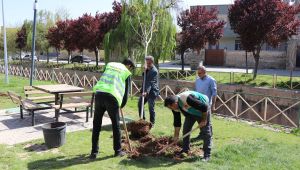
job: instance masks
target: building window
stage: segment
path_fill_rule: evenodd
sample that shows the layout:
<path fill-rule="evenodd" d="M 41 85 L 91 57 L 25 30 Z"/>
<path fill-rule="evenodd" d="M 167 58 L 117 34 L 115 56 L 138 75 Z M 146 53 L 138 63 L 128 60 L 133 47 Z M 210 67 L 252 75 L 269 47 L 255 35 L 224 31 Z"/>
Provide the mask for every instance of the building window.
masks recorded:
<path fill-rule="evenodd" d="M 241 41 L 239 40 L 235 40 L 235 50 L 242 50 L 241 43 Z"/>

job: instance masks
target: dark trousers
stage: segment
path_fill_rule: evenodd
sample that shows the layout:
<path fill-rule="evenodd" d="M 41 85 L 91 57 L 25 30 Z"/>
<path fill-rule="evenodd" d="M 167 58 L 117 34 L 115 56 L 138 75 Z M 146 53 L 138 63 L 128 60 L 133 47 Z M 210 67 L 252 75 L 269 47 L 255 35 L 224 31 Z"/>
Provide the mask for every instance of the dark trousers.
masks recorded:
<path fill-rule="evenodd" d="M 147 95 L 144 99 L 144 106 L 148 101 L 148 106 L 150 114 L 150 121 L 153 125 L 155 122 L 155 113 L 156 115 L 154 108 L 155 110 L 155 101 L 156 97 L 154 96 L 149 96 Z M 139 115 L 141 115 L 142 101 L 142 95 L 139 99 L 138 105 L 139 111 Z M 143 118 L 145 121 L 145 112 L 143 109 L 144 115 L 143 113 Z"/>
<path fill-rule="evenodd" d="M 206 126 L 205 126 L 200 129 L 203 136 L 203 146 L 204 156 L 206 157 L 210 157 L 211 153 L 212 141 L 212 128 L 210 119 L 210 112 L 208 112 L 207 122 Z M 183 129 L 183 135 L 191 131 L 193 126 L 196 121 L 198 122 L 202 121 L 200 120 L 202 119 L 192 115 L 186 115 L 185 118 Z M 190 149 L 190 135 L 189 135 L 183 139 L 183 151 L 189 151 Z"/>
<path fill-rule="evenodd" d="M 95 108 L 93 124 L 92 139 L 92 153 L 98 153 L 99 147 L 99 136 L 101 129 L 102 123 L 102 119 L 105 111 L 107 111 L 112 123 L 113 135 L 113 147 L 115 152 L 120 152 L 121 150 L 121 133 L 119 121 L 120 120 L 118 103 L 115 97 L 108 93 L 98 92 L 97 92 L 95 96 Z"/>

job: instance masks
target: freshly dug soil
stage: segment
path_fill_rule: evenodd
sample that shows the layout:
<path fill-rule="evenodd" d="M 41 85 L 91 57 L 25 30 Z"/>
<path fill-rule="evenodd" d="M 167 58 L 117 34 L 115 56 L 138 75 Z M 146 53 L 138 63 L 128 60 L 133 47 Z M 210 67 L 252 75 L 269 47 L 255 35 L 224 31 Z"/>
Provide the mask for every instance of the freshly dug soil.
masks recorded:
<path fill-rule="evenodd" d="M 127 129 L 130 133 L 131 132 L 132 137 L 136 138 L 140 138 L 145 136 L 148 135 L 151 128 L 152 127 L 150 122 L 148 122 L 144 120 L 140 120 L 132 122 L 127 125 Z"/>
<path fill-rule="evenodd" d="M 134 159 L 137 158 L 148 156 L 152 156 L 154 157 L 159 156 L 163 156 L 175 159 L 176 160 L 183 160 L 183 159 L 179 153 L 181 150 L 181 144 L 179 143 L 175 144 L 170 147 L 165 151 L 160 154 L 156 153 L 169 144 L 173 142 L 171 137 L 161 137 L 157 138 L 151 135 L 147 135 L 137 140 L 132 141 L 131 139 L 132 152 L 129 151 L 128 145 L 126 140 L 123 140 L 122 143 L 123 149 L 129 153 L 129 157 Z M 191 151 L 185 156 L 190 157 L 195 156 L 199 156 L 203 153 L 201 149 L 197 147 L 198 148 L 191 148 Z"/>

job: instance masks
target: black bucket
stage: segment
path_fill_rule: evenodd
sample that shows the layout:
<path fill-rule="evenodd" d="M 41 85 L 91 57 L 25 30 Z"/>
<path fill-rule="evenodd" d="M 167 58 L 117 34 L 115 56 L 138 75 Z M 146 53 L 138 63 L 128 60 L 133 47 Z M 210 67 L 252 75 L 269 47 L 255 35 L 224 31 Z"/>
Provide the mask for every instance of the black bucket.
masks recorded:
<path fill-rule="evenodd" d="M 48 148 L 53 148 L 61 146 L 65 143 L 66 137 L 66 123 L 62 122 L 55 122 L 53 123 L 49 123 L 42 126 L 45 143 Z"/>

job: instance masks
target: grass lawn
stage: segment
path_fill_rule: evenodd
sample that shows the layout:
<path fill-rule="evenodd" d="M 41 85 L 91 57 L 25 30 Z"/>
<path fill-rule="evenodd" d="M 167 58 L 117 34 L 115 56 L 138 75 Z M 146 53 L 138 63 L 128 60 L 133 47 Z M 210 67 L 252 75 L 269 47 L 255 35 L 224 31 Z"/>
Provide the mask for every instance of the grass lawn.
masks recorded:
<path fill-rule="evenodd" d="M 277 89 L 278 88 L 290 88 L 290 84 L 291 85 L 289 76 L 277 76 L 277 80 L 276 78 L 274 78 L 275 82 L 273 83 L 273 75 L 257 75 L 257 78 L 254 80 L 252 80 L 253 75 L 252 74 L 240 73 L 233 73 L 235 74 L 230 76 L 230 73 L 220 72 L 208 72 L 208 75 L 214 77 L 218 84 L 228 84 L 232 83 L 237 84 L 242 84 L 254 86 L 258 86 L 273 87 L 273 84 L 276 84 Z M 293 77 L 292 81 L 293 83 L 293 87 L 296 89 L 300 89 L 300 77 Z M 185 80 L 195 81 L 196 77 L 196 72 L 195 74 L 186 78 Z M 231 77 L 231 82 L 230 80 Z"/>
<path fill-rule="evenodd" d="M 6 84 L 5 81 L 5 76 L 4 74 L 0 74 L 0 92 L 6 92 L 9 90 L 13 91 L 22 96 L 24 96 L 24 94 L 23 87 L 29 85 L 30 82 L 28 78 L 19 77 L 17 76 L 13 76 L 9 75 L 9 84 Z M 3 109 L 15 106 L 7 96 L 0 96 L 0 102 L 1 100 L 0 109 Z M 34 80 L 33 83 L 34 85 L 53 84 L 54 84 L 54 82 L 46 81 L 38 81 Z"/>
<path fill-rule="evenodd" d="M 176 162 L 168 158 L 157 158 L 150 157 L 133 160 L 126 158 L 113 157 L 112 132 L 110 128 L 103 130 L 100 137 L 100 153 L 95 161 L 89 161 L 88 157 L 91 147 L 91 131 L 87 130 L 78 132 L 68 133 L 66 144 L 62 147 L 41 152 L 33 151 L 26 148 L 30 145 L 36 145 L 38 146 L 43 144 L 43 140 L 37 140 L 12 146 L 4 145 L 0 145 L 0 170 L 13 169 L 78 169 L 143 169 L 147 168 L 156 169 L 264 169 L 300 169 L 300 137 L 292 134 L 287 134 L 280 132 L 275 132 L 251 126 L 247 124 L 239 122 L 235 122 L 217 117 L 213 117 L 213 128 L 214 134 L 212 158 L 209 163 L 204 163 L 200 161 L 201 157 L 192 158 L 182 162 Z M 168 109 L 164 108 L 161 102 L 156 104 L 157 119 L 155 128 L 151 131 L 154 135 L 161 136 L 170 136 L 174 133 L 172 125 L 173 121 L 172 114 Z M 10 76 L 11 85 L 7 86 L 1 81 L 1 91 L 13 90 L 19 93 L 22 92 L 22 87 L 30 82 L 26 79 Z M 137 109 L 137 99 L 133 98 L 128 101 L 125 110 L 126 116 L 138 120 Z M 199 141 L 192 144 L 192 147 L 201 147 L 203 143 Z M 6 99 L 1 98 L 1 108 L 12 106 L 11 104 L 2 105 Z M 45 84 L 48 82 L 35 82 L 35 84 Z M 192 137 L 196 136 L 198 132 L 193 132 Z M 2 80 L 5 78 L 0 74 Z M 149 117 L 147 109 L 146 116 Z"/>

